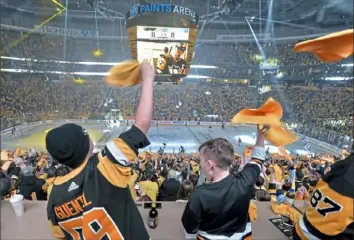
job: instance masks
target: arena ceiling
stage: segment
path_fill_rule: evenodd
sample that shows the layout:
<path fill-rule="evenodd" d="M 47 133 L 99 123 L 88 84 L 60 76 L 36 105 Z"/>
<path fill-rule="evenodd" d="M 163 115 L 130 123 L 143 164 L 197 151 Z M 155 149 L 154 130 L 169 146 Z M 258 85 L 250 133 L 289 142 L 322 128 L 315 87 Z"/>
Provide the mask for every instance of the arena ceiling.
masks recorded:
<path fill-rule="evenodd" d="M 189 7 L 193 9 L 197 9 L 202 20 L 207 19 L 218 24 L 218 20 L 228 24 L 245 24 L 245 16 L 254 17 L 256 22 L 258 18 L 265 19 L 269 18 L 269 5 L 272 5 L 271 17 L 273 21 L 292 22 L 309 26 L 325 26 L 329 25 L 348 26 L 353 24 L 353 0 L 67 0 L 56 0 L 64 6 L 67 4 L 70 15 L 80 15 L 85 14 L 94 18 L 95 8 L 101 16 L 109 18 L 124 18 L 125 14 L 133 4 L 156 3 L 168 3 L 181 5 Z M 55 6 L 51 0 L 1 0 L 1 6 L 10 6 L 22 10 L 46 14 L 55 11 Z"/>

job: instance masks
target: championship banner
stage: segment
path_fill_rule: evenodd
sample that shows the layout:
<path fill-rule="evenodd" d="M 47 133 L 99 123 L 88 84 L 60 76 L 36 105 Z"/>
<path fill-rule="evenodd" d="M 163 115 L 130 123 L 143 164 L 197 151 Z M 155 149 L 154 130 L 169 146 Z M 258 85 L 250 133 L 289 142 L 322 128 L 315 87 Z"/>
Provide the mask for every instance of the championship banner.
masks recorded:
<path fill-rule="evenodd" d="M 187 55 L 187 61 L 186 59 L 187 64 L 187 68 L 189 69 L 193 58 L 193 54 L 195 51 L 195 44 L 197 39 L 198 33 L 198 29 L 190 29 L 189 32 L 189 41 Z"/>
<path fill-rule="evenodd" d="M 130 47 L 131 56 L 133 59 L 137 59 L 137 27 L 131 27 L 127 29 L 128 38 Z"/>
<path fill-rule="evenodd" d="M 97 37 L 98 32 L 96 30 L 78 29 L 74 29 L 62 28 L 45 25 L 36 30 L 36 32 L 38 32 L 51 34 L 58 35 L 65 35 L 73 37 Z M 38 27 L 36 24 L 35 27 Z"/>

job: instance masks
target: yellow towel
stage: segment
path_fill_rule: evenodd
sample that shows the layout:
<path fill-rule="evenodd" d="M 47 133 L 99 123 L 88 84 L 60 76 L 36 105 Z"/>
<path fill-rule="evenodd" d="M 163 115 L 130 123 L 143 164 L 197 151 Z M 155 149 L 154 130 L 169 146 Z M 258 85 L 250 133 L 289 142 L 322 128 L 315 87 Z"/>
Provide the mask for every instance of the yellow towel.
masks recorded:
<path fill-rule="evenodd" d="M 233 118 L 231 122 L 234 123 L 240 123 L 257 124 L 259 129 L 264 136 L 264 138 L 272 144 L 276 146 L 284 146 L 290 144 L 294 142 L 298 139 L 296 135 L 292 132 L 282 127 L 280 120 L 283 114 L 283 109 L 280 103 L 276 100 L 270 97 L 260 108 L 256 109 L 244 109 L 237 113 Z"/>
<path fill-rule="evenodd" d="M 277 164 L 274 164 L 273 167 L 274 171 L 274 175 L 275 181 L 280 182 L 283 180 L 282 172 L 282 168 Z"/>
<path fill-rule="evenodd" d="M 301 215 L 297 210 L 291 207 L 287 204 L 283 203 L 279 204 L 275 202 L 272 202 L 271 204 L 271 208 L 275 214 L 286 215 L 290 217 L 290 218 L 293 222 L 297 222 L 300 219 Z"/>
<path fill-rule="evenodd" d="M 256 204 L 255 203 L 251 201 L 249 207 L 249 211 L 248 211 L 251 222 L 255 221 L 258 217 L 258 213 Z"/>
<path fill-rule="evenodd" d="M 130 60 L 128 61 L 122 62 L 122 63 L 112 67 L 110 70 L 109 74 L 105 79 L 105 83 L 108 85 L 118 87 L 125 87 L 137 85 L 140 81 L 141 79 L 140 64 L 138 61 L 134 60 Z"/>
<path fill-rule="evenodd" d="M 24 156 L 26 152 L 25 151 L 23 148 L 17 148 L 15 152 L 15 155 L 19 157 L 23 156 L 23 154 Z"/>
<path fill-rule="evenodd" d="M 271 125 L 265 126 L 267 125 L 259 124 L 258 127 L 263 135 L 265 139 L 275 146 L 285 146 L 293 143 L 297 141 L 299 139 L 298 138 L 295 133 L 285 129 L 278 125 Z"/>
<path fill-rule="evenodd" d="M 9 152 L 6 150 L 2 150 L 1 153 L 0 160 L 2 161 L 6 161 L 10 160 L 9 157 Z"/>
<path fill-rule="evenodd" d="M 279 146 L 278 148 L 281 155 L 285 157 L 285 159 L 291 161 L 292 159 L 289 155 L 284 147 L 285 146 Z"/>
<path fill-rule="evenodd" d="M 353 55 L 353 29 L 349 29 L 343 31 L 337 32 L 315 39 L 302 42 L 295 45 L 294 51 L 300 52 L 312 52 L 316 57 L 325 62 L 331 63 L 332 62 L 336 62 Z"/>
<path fill-rule="evenodd" d="M 260 108 L 256 109 L 244 109 L 237 113 L 233 118 L 231 122 L 234 123 L 238 123 L 259 124 L 280 124 L 280 120 L 283 114 L 283 109 L 280 103 L 274 99 L 273 98 L 269 98 Z"/>

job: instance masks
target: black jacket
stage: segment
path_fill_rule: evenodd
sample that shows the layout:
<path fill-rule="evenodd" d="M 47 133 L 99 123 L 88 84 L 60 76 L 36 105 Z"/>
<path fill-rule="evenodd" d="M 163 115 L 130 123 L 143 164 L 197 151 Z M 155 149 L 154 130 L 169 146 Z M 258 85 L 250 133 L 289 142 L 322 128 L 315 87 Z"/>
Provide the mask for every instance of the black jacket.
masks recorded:
<path fill-rule="evenodd" d="M 177 195 L 181 184 L 180 183 L 180 182 L 173 178 L 171 178 L 169 179 L 164 181 L 160 187 L 159 192 L 158 200 L 161 201 L 176 201 L 177 199 Z"/>
<path fill-rule="evenodd" d="M 42 179 L 39 179 L 35 176 L 23 176 L 21 183 L 19 187 L 20 194 L 22 194 L 26 200 L 33 200 L 32 197 L 32 193 L 35 192 L 37 200 L 47 200 L 47 194 L 43 191 L 42 187 L 45 183 L 46 182 Z"/>
<path fill-rule="evenodd" d="M 187 233 L 195 233 L 198 231 L 202 231 L 212 235 L 225 236 L 229 237 L 237 233 L 241 234 L 245 232 L 248 216 L 249 203 L 251 199 L 253 187 L 260 173 L 260 165 L 253 163 L 249 163 L 236 175 L 230 175 L 221 181 L 213 183 L 206 183 L 197 187 L 186 206 L 182 218 L 183 225 Z"/>

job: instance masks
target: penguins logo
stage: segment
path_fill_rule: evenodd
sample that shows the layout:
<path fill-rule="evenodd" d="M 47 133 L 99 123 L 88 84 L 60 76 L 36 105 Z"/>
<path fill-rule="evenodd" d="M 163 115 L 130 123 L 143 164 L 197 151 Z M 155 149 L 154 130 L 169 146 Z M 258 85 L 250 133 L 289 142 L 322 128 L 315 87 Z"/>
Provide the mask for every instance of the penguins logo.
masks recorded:
<path fill-rule="evenodd" d="M 182 65 L 182 68 L 178 66 L 174 65 L 173 64 L 171 71 L 172 69 L 172 74 L 181 74 L 185 68 L 185 65 Z"/>

